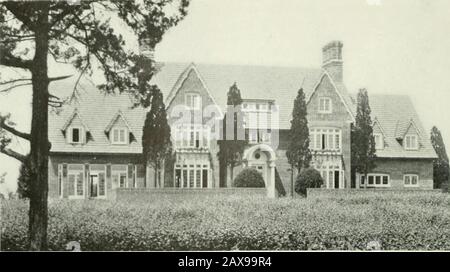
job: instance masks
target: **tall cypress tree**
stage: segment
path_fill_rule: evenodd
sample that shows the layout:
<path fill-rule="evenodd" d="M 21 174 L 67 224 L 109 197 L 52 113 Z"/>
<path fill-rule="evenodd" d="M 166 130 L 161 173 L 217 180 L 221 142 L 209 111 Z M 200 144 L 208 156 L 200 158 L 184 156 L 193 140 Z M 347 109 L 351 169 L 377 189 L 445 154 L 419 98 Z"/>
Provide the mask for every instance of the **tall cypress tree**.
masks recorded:
<path fill-rule="evenodd" d="M 305 99 L 305 95 L 302 87 L 298 92 L 297 96 L 294 102 L 294 106 L 292 114 L 291 126 L 289 134 L 289 145 L 286 154 L 288 161 L 291 166 L 291 196 L 293 196 L 294 188 L 294 167 L 299 174 L 302 168 L 308 168 L 311 160 L 311 153 L 309 147 L 309 133 L 307 117 L 307 108 Z"/>
<path fill-rule="evenodd" d="M 373 134 L 373 124 L 370 116 L 371 112 L 367 90 L 363 89 L 360 89 L 357 97 L 357 110 L 355 123 L 352 127 L 351 136 L 351 153 L 352 169 L 353 173 L 358 172 L 364 174 L 367 178 L 367 175 L 375 166 L 376 151 L 375 146 L 375 142 Z M 367 179 L 364 186 L 367 187 Z"/>
<path fill-rule="evenodd" d="M 163 100 L 163 96 L 159 89 L 155 89 L 153 94 L 150 109 L 147 113 L 145 123 L 143 129 L 142 143 L 143 149 L 143 158 L 146 166 L 149 165 L 154 169 L 154 177 L 155 187 L 161 187 L 161 182 L 158 178 L 158 170 L 160 170 L 164 162 L 172 154 L 172 145 L 170 137 L 171 134 L 170 127 L 167 120 L 167 114 Z"/>
<path fill-rule="evenodd" d="M 434 160 L 433 165 L 433 172 L 434 188 L 441 188 L 445 191 L 448 191 L 449 183 L 448 185 L 450 175 L 449 171 L 449 161 L 445 146 L 440 130 L 435 126 L 431 129 L 431 141 L 432 145 L 438 156 L 438 158 Z"/>
<path fill-rule="evenodd" d="M 244 135 L 243 119 L 243 115 L 241 110 L 242 100 L 240 91 L 235 82 L 230 88 L 227 95 L 227 111 L 223 120 L 223 139 L 218 141 L 219 149 L 218 156 L 220 164 L 226 168 L 230 168 L 230 175 L 228 178 L 232 181 L 234 177 L 234 167 L 238 165 L 242 160 L 244 150 L 247 143 L 247 139 L 240 139 L 239 135 Z M 227 138 L 227 130 L 233 130 L 232 139 Z M 232 120 L 233 124 L 226 123 L 230 120 Z"/>

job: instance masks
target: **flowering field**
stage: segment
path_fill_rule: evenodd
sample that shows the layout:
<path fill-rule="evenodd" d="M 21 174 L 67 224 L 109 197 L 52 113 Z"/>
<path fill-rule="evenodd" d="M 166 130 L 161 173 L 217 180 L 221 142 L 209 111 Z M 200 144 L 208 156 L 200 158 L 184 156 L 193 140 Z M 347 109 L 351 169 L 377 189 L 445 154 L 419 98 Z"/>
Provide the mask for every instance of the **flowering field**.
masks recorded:
<path fill-rule="evenodd" d="M 180 195 L 158 196 L 149 203 L 136 202 L 132 203 L 101 201 L 73 201 L 63 200 L 51 201 L 49 205 L 49 246 L 51 250 L 64 250 L 68 241 L 79 241 L 83 250 L 242 250 L 246 249 L 261 250 L 366 250 L 368 242 L 375 241 L 380 242 L 382 250 L 450 250 L 450 195 L 438 194 L 394 194 L 370 194 L 330 198 L 305 199 L 297 198 L 268 199 L 260 196 L 186 196 Z M 1 250 L 26 250 L 27 217 L 28 203 L 21 201 L 3 201 L 2 205 L 1 222 Z"/>

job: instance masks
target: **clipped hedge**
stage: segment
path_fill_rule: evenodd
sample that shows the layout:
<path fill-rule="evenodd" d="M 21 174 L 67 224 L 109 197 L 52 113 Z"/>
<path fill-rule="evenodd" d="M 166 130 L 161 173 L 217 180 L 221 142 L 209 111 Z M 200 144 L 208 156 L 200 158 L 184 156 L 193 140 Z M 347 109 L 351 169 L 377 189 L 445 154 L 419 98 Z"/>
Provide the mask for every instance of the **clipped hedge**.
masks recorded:
<path fill-rule="evenodd" d="M 246 197 L 240 196 L 218 196 L 200 197 L 196 195 L 184 197 L 179 195 L 156 197 L 153 203 L 143 202 L 79 201 L 60 200 L 49 203 L 49 250 L 64 250 L 68 241 L 79 241 L 83 250 L 238 250 L 365 250 L 370 241 L 379 241 L 382 250 L 450 250 L 450 197 L 446 195 L 424 195 L 404 194 L 393 199 L 378 197 L 352 197 L 329 199 L 269 199 L 259 196 Z M 3 201 L 2 206 L 2 223 L 1 250 L 26 250 L 26 240 L 28 203 L 24 201 Z"/>
<path fill-rule="evenodd" d="M 263 188 L 265 187 L 265 183 L 263 178 L 261 174 L 255 169 L 251 168 L 245 168 L 236 176 L 233 182 L 234 187 L 238 187 L 257 188 Z"/>

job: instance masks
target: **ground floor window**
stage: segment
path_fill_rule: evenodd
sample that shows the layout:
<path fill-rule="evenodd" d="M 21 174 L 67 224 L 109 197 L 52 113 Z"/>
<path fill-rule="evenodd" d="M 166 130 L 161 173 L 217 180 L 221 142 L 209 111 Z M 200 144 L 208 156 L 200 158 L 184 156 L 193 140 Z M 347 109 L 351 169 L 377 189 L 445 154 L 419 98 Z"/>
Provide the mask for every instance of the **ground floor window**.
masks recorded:
<path fill-rule="evenodd" d="M 106 197 L 106 172 L 105 165 L 90 165 L 89 178 L 89 196 L 94 198 L 97 197 Z"/>
<path fill-rule="evenodd" d="M 61 197 L 63 196 L 63 166 L 62 164 L 58 164 L 58 196 Z"/>
<path fill-rule="evenodd" d="M 419 186 L 418 182 L 419 180 L 419 176 L 415 174 L 405 174 L 403 180 L 404 178 L 404 186 L 407 187 L 417 187 Z"/>
<path fill-rule="evenodd" d="M 175 164 L 175 170 L 174 187 L 183 188 L 207 188 L 208 184 L 209 164 Z"/>
<path fill-rule="evenodd" d="M 344 188 L 344 175 L 342 170 L 341 169 L 340 165 L 336 164 L 324 164 L 326 165 L 314 166 L 315 169 L 319 171 L 324 181 L 324 186 L 329 189 L 335 189 Z"/>
<path fill-rule="evenodd" d="M 114 186 L 120 188 L 127 188 L 128 186 L 127 169 L 127 165 L 112 165 L 111 169 L 112 171 L 112 177 Z"/>
<path fill-rule="evenodd" d="M 68 167 L 68 194 L 69 198 L 83 198 L 85 194 L 84 177 L 84 165 L 80 164 L 69 164 Z"/>
<path fill-rule="evenodd" d="M 363 175 L 361 175 L 360 179 L 360 183 L 361 187 L 389 187 L 390 185 L 390 176 L 386 174 L 368 174 L 367 182 L 367 186 L 366 183 L 366 177 Z"/>

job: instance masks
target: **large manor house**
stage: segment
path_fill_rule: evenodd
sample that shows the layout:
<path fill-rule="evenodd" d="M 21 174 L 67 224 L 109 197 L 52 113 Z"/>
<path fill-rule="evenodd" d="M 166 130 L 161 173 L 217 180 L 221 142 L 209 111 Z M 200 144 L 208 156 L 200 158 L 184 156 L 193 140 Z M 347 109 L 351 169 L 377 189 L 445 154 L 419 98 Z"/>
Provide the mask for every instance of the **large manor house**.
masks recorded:
<path fill-rule="evenodd" d="M 310 148 L 312 152 L 312 166 L 320 172 L 324 180 L 324 186 L 328 189 L 360 188 L 433 189 L 433 161 L 436 157 L 434 150 L 409 97 L 397 95 L 369 95 L 376 146 L 376 167 L 367 177 L 357 174 L 356 179 L 351 180 L 351 125 L 355 122 L 356 102 L 355 95 L 348 91 L 343 80 L 343 43 L 334 40 L 323 47 L 323 64 L 316 68 L 274 67 L 187 63 L 158 63 L 158 71 L 152 80 L 161 90 L 164 96 L 175 154 L 173 162 L 164 164 L 155 176 L 152 168 L 145 169 L 142 159 L 142 131 L 147 109 L 132 107 L 134 98 L 125 92 L 119 95 L 103 95 L 89 78 L 84 78 L 80 83 L 81 92 L 78 99 L 64 106 L 57 112 L 51 111 L 49 118 L 49 138 L 51 145 L 49 168 L 49 196 L 56 198 L 84 199 L 91 198 L 107 198 L 120 188 L 168 188 L 187 190 L 192 188 L 205 190 L 222 187 L 231 187 L 232 183 L 218 162 L 217 126 L 226 110 L 228 89 L 235 83 L 241 91 L 246 133 L 248 144 L 244 153 L 242 162 L 234 171 L 235 175 L 245 167 L 253 167 L 263 175 L 269 197 L 290 193 L 291 169 L 285 156 L 293 106 L 298 90 L 302 87 L 306 95 L 308 125 L 310 132 Z M 67 79 L 50 83 L 50 93 L 59 93 L 73 89 L 78 76 L 73 76 Z M 184 109 L 196 117 L 180 121 L 179 109 Z"/>

